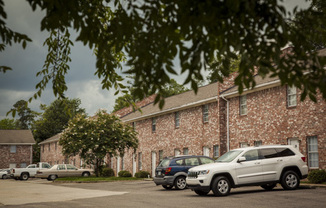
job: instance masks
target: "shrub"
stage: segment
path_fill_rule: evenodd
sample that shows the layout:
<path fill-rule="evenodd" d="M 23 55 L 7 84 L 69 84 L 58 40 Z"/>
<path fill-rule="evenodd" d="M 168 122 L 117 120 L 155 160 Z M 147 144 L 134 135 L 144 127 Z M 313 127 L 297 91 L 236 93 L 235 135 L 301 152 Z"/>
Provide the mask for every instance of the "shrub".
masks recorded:
<path fill-rule="evenodd" d="M 140 171 L 136 173 L 135 176 L 137 178 L 147 178 L 149 174 L 150 175 L 151 174 L 147 171 Z"/>
<path fill-rule="evenodd" d="M 321 183 L 326 182 L 326 171 L 324 170 L 313 170 L 309 172 L 308 177 L 309 182 L 318 184 Z"/>
<path fill-rule="evenodd" d="M 120 177 L 132 177 L 132 175 L 129 171 L 123 170 L 119 172 L 118 175 Z"/>
<path fill-rule="evenodd" d="M 100 173 L 102 173 L 100 175 L 104 177 L 110 177 L 114 176 L 114 170 L 110 168 L 105 167 L 103 168 L 102 169 Z"/>

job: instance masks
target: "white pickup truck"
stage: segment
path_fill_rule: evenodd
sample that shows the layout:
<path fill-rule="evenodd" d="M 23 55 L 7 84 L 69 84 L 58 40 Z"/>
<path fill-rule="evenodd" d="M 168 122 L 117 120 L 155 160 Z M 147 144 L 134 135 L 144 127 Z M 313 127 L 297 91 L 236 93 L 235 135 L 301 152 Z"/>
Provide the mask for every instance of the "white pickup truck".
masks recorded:
<path fill-rule="evenodd" d="M 37 170 L 43 169 L 47 169 L 51 168 L 51 165 L 45 162 L 40 162 L 36 164 L 31 164 L 29 165 L 25 168 L 13 168 L 11 171 L 11 175 L 10 173 L 11 178 L 24 180 L 28 180 L 28 178 L 33 177 L 35 177 Z"/>

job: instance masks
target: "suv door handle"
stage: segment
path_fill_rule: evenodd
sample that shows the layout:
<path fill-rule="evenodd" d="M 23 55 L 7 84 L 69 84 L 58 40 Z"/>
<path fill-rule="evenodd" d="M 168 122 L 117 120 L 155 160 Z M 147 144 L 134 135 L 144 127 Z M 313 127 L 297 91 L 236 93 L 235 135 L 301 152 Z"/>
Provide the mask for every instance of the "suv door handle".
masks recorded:
<path fill-rule="evenodd" d="M 256 165 L 260 164 L 260 162 L 257 162 L 253 164 L 258 164 Z"/>
<path fill-rule="evenodd" d="M 279 162 L 280 162 L 284 161 L 281 159 L 276 160 Z"/>

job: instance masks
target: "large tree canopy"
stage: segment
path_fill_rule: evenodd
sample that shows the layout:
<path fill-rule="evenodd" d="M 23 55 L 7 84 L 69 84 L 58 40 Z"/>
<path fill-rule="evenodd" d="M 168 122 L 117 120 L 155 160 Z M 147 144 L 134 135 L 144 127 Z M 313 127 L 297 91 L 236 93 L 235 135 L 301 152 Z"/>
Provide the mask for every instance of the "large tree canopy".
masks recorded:
<path fill-rule="evenodd" d="M 254 68 L 258 66 L 259 72 L 262 76 L 270 75 L 279 77 L 282 84 L 294 85 L 303 90 L 302 98 L 308 96 L 314 100 L 319 90 L 326 99 L 326 74 L 324 69 L 326 58 L 317 57 L 316 43 L 325 42 L 326 34 L 326 2 L 321 0 L 313 0 L 310 7 L 302 11 L 294 11 L 297 17 L 296 22 L 286 19 L 287 10 L 276 0 L 228 0 L 222 1 L 210 0 L 202 1 L 184 0 L 180 1 L 162 0 L 144 0 L 140 1 L 132 0 L 127 1 L 121 0 L 110 1 L 78 0 L 73 1 L 57 0 L 28 0 L 33 10 L 40 8 L 47 12 L 41 23 L 41 29 L 51 31 L 58 29 L 63 31 L 67 28 L 74 29 L 78 34 L 77 40 L 96 50 L 97 60 L 96 65 L 97 69 L 96 74 L 102 81 L 103 88 L 124 90 L 123 80 L 119 71 L 122 52 L 126 54 L 127 64 L 132 67 L 126 72 L 135 76 L 135 92 L 140 98 L 154 91 L 159 93 L 156 102 L 160 102 L 160 106 L 164 105 L 163 86 L 171 81 L 170 74 L 178 74 L 179 66 L 173 66 L 173 60 L 180 59 L 181 73 L 186 73 L 187 77 L 184 84 L 190 83 L 193 90 L 197 91 L 197 80 L 203 80 L 201 73 L 213 60 L 217 60 L 221 65 L 228 67 L 231 58 L 235 59 L 237 54 L 241 54 L 241 61 L 239 67 L 239 74 L 235 81 L 241 93 L 245 87 L 253 87 L 255 83 L 253 77 Z M 23 48 L 30 41 L 28 37 L 10 30 L 2 19 L 6 19 L 6 14 L 3 8 L 3 0 L 0 0 L 0 15 L 1 37 L 4 43 L 0 45 L 0 51 L 7 45 L 13 42 L 22 43 Z M 65 73 L 58 73 L 61 75 L 52 77 L 53 81 L 54 92 L 61 96 L 66 88 L 66 83 L 62 80 Z M 281 56 L 281 49 L 289 43 L 293 46 L 293 52 L 285 56 Z M 218 81 L 222 81 L 223 77 L 228 75 L 228 70 L 218 73 Z M 8 70 L 8 67 L 1 67 L 0 71 Z"/>

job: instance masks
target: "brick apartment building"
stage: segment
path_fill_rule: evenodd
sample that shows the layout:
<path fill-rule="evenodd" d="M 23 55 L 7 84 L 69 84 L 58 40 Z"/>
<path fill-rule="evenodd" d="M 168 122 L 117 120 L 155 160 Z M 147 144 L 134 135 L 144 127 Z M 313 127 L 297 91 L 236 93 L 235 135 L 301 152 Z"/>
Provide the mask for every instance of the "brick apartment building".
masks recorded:
<path fill-rule="evenodd" d="M 27 166 L 32 163 L 33 150 L 33 146 L 35 143 L 35 141 L 31 131 L 29 130 L 0 130 L 0 169 L 11 168 L 22 168 Z"/>
<path fill-rule="evenodd" d="M 217 157 L 231 149 L 247 146 L 253 146 L 275 144 L 291 144 L 300 150 L 306 157 L 310 169 L 326 168 L 326 103 L 319 94 L 315 103 L 308 99 L 302 102 L 300 100 L 301 91 L 295 87 L 281 86 L 280 79 L 267 77 L 263 80 L 259 75 L 255 75 L 256 85 L 254 89 L 245 90 L 240 96 L 233 82 L 236 74 L 232 74 L 229 78 L 225 79 L 223 84 L 215 83 L 199 88 L 196 95 L 192 90 L 165 99 L 164 109 L 160 110 L 158 106 L 153 104 L 154 96 L 150 97 L 137 104 L 141 107 L 141 112 L 126 108 L 115 113 L 124 121 L 132 125 L 138 133 L 139 146 L 136 152 L 126 151 L 124 157 L 107 158 L 106 163 L 118 173 L 121 170 L 127 170 L 134 174 L 140 170 L 146 170 L 153 175 L 155 168 L 163 157 L 182 154 L 205 155 L 212 157 Z M 46 140 L 42 145 L 46 148 Z M 326 54 L 326 48 L 322 52 Z"/>

